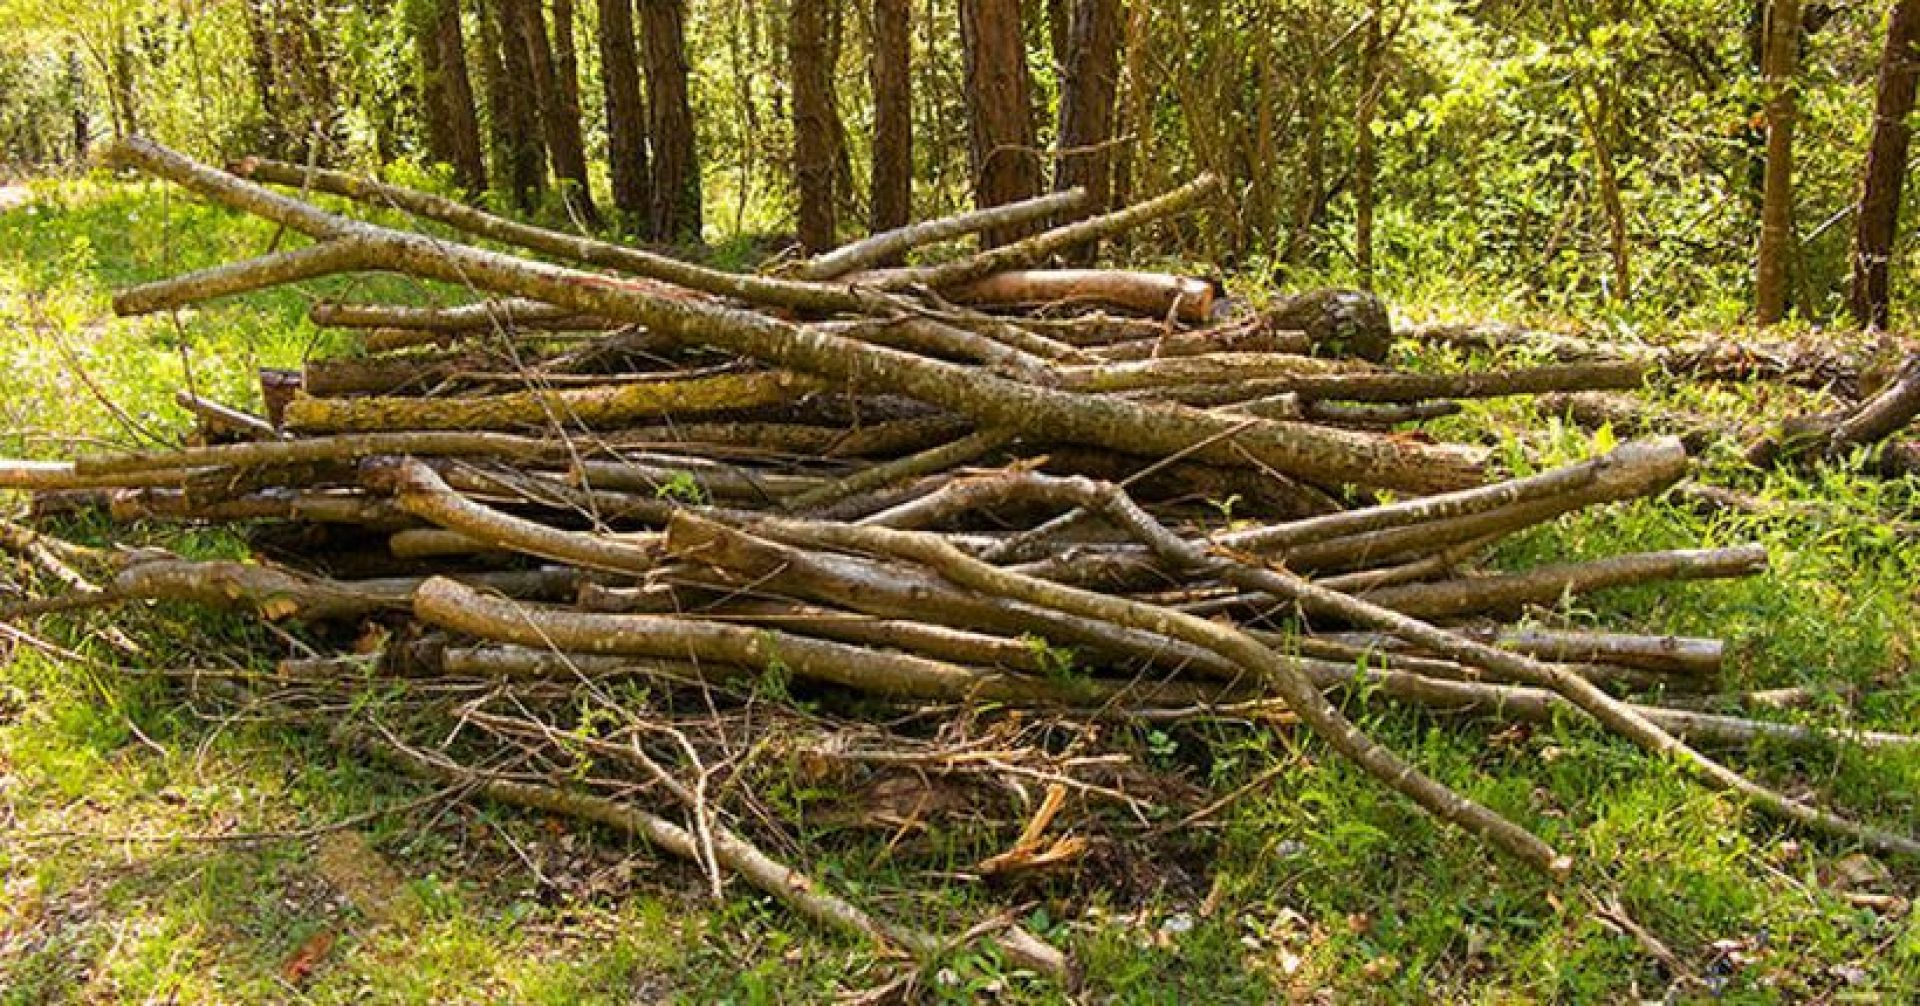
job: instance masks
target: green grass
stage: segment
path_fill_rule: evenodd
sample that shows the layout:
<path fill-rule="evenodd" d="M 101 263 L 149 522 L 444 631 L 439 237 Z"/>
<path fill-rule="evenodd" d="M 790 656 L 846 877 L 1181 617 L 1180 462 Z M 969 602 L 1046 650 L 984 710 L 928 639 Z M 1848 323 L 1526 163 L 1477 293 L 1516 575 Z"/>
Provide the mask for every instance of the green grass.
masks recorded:
<path fill-rule="evenodd" d="M 1348 700 L 1349 714 L 1444 781 L 1516 818 L 1579 859 L 1574 881 L 1556 889 L 1430 820 L 1307 737 L 1210 726 L 1117 737 L 1153 764 L 1226 788 L 1280 763 L 1281 775 L 1209 828 L 1106 850 L 1076 876 L 1005 888 L 940 880 L 1004 846 L 1004 836 L 943 832 L 893 856 L 881 840 L 818 827 L 805 835 L 809 870 L 882 912 L 950 933 L 1011 907 L 1085 965 L 1085 1001 L 1176 1004 L 1310 999 L 1329 988 L 1337 1001 L 1605 1002 L 1662 997 L 1672 975 L 1594 909 L 1613 903 L 1667 946 L 1694 981 L 1679 1000 L 1905 1002 L 1920 994 L 1920 921 L 1901 902 L 1920 893 L 1915 864 L 1890 863 L 1846 889 L 1835 878 L 1860 866 L 1852 848 L 1792 836 L 1624 745 L 1571 720 L 1524 731 L 1420 715 L 1361 697 Z M 418 800 L 425 791 L 340 753 L 322 738 L 267 722 L 210 719 L 206 692 L 122 672 L 122 666 L 184 666 L 281 652 L 286 644 L 248 621 L 168 608 L 140 608 L 35 628 L 89 659 L 75 662 L 14 644 L 0 672 L 0 1002 L 811 1002 L 884 983 L 901 973 L 865 946 L 810 927 L 737 884 L 715 905 L 694 869 L 612 836 L 492 807 L 417 807 L 356 826 L 418 910 L 382 919 L 346 897 L 312 838 L 251 844 L 86 839 L 73 835 L 156 837 L 303 829 Z M 187 380 L 222 400 L 257 405 L 251 371 L 334 350 L 303 318 L 306 296 L 351 293 L 422 299 L 435 294 L 396 280 L 343 281 L 155 319 L 112 320 L 111 289 L 270 248 L 271 228 L 191 204 L 159 187 L 95 179 L 38 184 L 33 208 L 0 214 L 0 452 L 42 457 L 178 434 L 185 422 L 169 399 Z M 1757 475 L 1717 461 L 1716 476 L 1768 497 L 1821 503 L 1825 517 L 1709 518 L 1665 502 L 1635 502 L 1570 517 L 1504 543 L 1497 559 L 1515 565 L 1649 548 L 1762 541 L 1775 561 L 1754 580 L 1604 593 L 1559 614 L 1571 622 L 1723 636 L 1732 644 L 1731 686 L 1833 685 L 1835 698 L 1788 718 L 1920 733 L 1920 690 L 1908 672 L 1920 547 L 1888 530 L 1888 517 L 1912 512 L 1914 487 L 1837 468 L 1813 476 Z M 1767 780 L 1893 828 L 1920 832 L 1920 757 L 1833 750 L 1816 756 L 1761 749 L 1736 759 Z M 1518 403 L 1490 403 L 1449 422 L 1450 435 L 1502 443 L 1515 466 L 1573 460 L 1603 445 Z M 936 962 L 915 993 L 930 1001 L 1064 1002 L 1066 998 L 983 950 Z M 1655 396 L 1735 418 L 1793 407 L 1792 396 L 1679 385 Z M 282 970 L 322 933 L 335 942 L 297 987 Z M 168 541 L 190 554 L 232 554 L 239 543 L 217 531 Z M 147 647 L 137 659 L 115 653 L 101 633 L 111 623 Z M 77 377 L 81 369 L 145 433 L 133 431 Z M 796 808 L 832 802 L 837 793 L 772 793 Z M 1836 697 L 1844 685 L 1873 692 L 1857 704 Z M 1422 367 L 1476 363 L 1426 354 Z"/>

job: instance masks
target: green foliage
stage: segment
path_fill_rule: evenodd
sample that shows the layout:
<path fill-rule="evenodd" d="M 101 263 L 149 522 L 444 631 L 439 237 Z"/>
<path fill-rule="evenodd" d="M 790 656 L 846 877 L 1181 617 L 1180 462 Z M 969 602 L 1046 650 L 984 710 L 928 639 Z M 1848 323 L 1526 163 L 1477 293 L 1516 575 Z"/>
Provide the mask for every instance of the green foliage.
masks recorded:
<path fill-rule="evenodd" d="M 699 506 L 707 502 L 706 493 L 696 476 L 691 471 L 674 471 L 668 480 L 655 487 L 655 497 L 692 506 Z"/>

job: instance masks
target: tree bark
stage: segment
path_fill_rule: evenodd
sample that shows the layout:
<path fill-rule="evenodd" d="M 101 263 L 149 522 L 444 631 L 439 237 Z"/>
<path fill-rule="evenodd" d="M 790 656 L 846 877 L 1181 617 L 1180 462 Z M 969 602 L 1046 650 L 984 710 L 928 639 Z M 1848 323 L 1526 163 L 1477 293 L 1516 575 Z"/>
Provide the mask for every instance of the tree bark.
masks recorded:
<path fill-rule="evenodd" d="M 702 239 L 702 200 L 694 121 L 690 103 L 689 68 L 685 42 L 685 0 L 637 0 L 641 17 L 647 73 L 650 136 L 653 144 L 653 201 L 650 224 L 652 238 L 688 244 L 699 244 Z"/>
<path fill-rule="evenodd" d="M 1359 287 L 1370 292 L 1374 285 L 1373 225 L 1374 207 L 1374 186 L 1377 170 L 1375 147 L 1372 129 L 1384 80 L 1380 67 L 1382 43 L 1381 5 L 1375 2 L 1371 8 L 1360 51 L 1359 76 L 1360 93 L 1355 110 L 1355 148 L 1353 186 L 1355 205 L 1355 238 L 1354 255 Z"/>
<path fill-rule="evenodd" d="M 1762 84 L 1766 94 L 1767 144 L 1761 229 L 1756 268 L 1756 322 L 1764 326 L 1779 322 L 1786 315 L 1788 295 L 1788 258 L 1792 249 L 1792 133 L 1795 105 L 1793 88 L 1800 15 L 1800 0 L 1772 0 L 1768 14 Z"/>
<path fill-rule="evenodd" d="M 1873 128 L 1865 161 L 1853 251 L 1849 303 L 1853 319 L 1863 328 L 1886 329 L 1890 323 L 1890 266 L 1911 134 L 1909 122 L 1920 74 L 1920 0 L 1895 0 L 1889 17 L 1888 32 L 1879 74 Z"/>
<path fill-rule="evenodd" d="M 960 10 L 970 142 L 970 160 L 976 206 L 982 208 L 1029 198 L 1038 193 L 1042 182 L 1031 103 L 1031 83 L 1027 71 L 1021 0 L 960 0 Z M 995 229 L 982 234 L 983 243 L 990 246 L 1008 243 L 1032 233 L 1030 225 Z"/>
<path fill-rule="evenodd" d="M 633 224 L 644 226 L 651 202 L 651 185 L 646 138 L 646 110 L 642 95 L 632 0 L 598 0 L 600 50 L 605 94 L 609 158 L 613 204 Z"/>
<path fill-rule="evenodd" d="M 1616 172 L 1612 147 L 1604 131 L 1609 119 L 1606 113 L 1611 104 L 1603 93 L 1590 100 L 1584 85 L 1576 81 L 1574 95 L 1593 157 L 1597 186 L 1609 229 L 1609 245 L 1613 269 L 1613 288 L 1609 299 L 1616 303 L 1624 303 L 1631 294 L 1631 260 L 1626 213 Z"/>
<path fill-rule="evenodd" d="M 79 53 L 75 51 L 67 55 L 67 81 L 70 109 L 73 158 L 76 163 L 84 162 L 91 142 L 91 121 L 87 103 L 84 71 Z"/>
<path fill-rule="evenodd" d="M 870 198 L 870 230 L 876 234 L 905 226 L 910 222 L 913 171 L 911 67 L 911 17 L 909 0 L 874 0 L 869 72 L 873 100 L 874 128 Z"/>
<path fill-rule="evenodd" d="M 530 87 L 556 179 L 561 183 L 567 209 L 576 219 L 591 224 L 597 219 L 591 199 L 579 119 L 577 81 L 563 82 L 561 68 L 574 62 L 570 51 L 562 63 L 550 43 L 540 0 L 510 0 L 512 11 L 519 21 L 519 32 L 528 59 Z M 556 22 L 563 11 L 571 18 L 571 0 L 556 0 Z M 570 23 L 563 36 L 570 49 L 572 38 Z"/>
<path fill-rule="evenodd" d="M 457 184 L 470 196 L 486 189 L 486 169 L 472 87 L 467 67 L 458 0 L 431 0 L 428 9 L 420 13 L 424 23 L 416 25 L 416 46 L 422 73 L 422 88 L 429 147 L 435 157 L 453 167 Z"/>
<path fill-rule="evenodd" d="M 522 211 L 534 210 L 545 187 L 546 148 L 541 136 L 537 107 L 528 91 L 533 74 L 523 20 L 516 10 L 532 0 L 483 0 L 483 36 L 490 29 L 499 59 L 488 64 L 491 78 L 488 85 L 492 108 L 492 132 L 498 166 L 495 176 L 505 181 L 507 193 Z"/>
<path fill-rule="evenodd" d="M 1112 199 L 1111 147 L 1119 73 L 1119 49 L 1122 30 L 1120 0 L 1079 0 L 1074 4 L 1059 105 L 1059 159 L 1053 184 L 1056 192 L 1083 187 L 1091 196 L 1082 212 L 1062 217 L 1062 222 L 1093 213 L 1106 212 Z M 1091 260 L 1098 248 L 1091 245 L 1076 250 L 1069 257 L 1082 262 Z"/>
<path fill-rule="evenodd" d="M 836 245 L 836 173 L 832 106 L 833 98 L 832 69 L 828 59 L 828 12 L 823 2 L 793 2 L 789 8 L 788 47 L 792 79 L 793 171 L 798 201 L 798 239 L 806 255 L 817 255 Z"/>
<path fill-rule="evenodd" d="M 553 0 L 552 40 L 556 119 L 565 144 L 555 143 L 555 151 L 565 151 L 565 165 L 556 157 L 556 172 L 571 183 L 567 193 L 572 208 L 581 221 L 597 227 L 599 219 L 597 209 L 593 201 L 582 132 L 578 61 L 575 37 L 575 0 Z"/>

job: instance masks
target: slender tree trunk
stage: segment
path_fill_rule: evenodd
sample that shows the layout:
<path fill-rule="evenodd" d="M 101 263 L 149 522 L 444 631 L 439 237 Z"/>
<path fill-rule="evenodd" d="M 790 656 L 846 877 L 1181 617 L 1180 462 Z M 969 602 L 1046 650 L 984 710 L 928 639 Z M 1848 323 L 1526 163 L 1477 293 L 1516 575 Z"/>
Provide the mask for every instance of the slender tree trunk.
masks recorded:
<path fill-rule="evenodd" d="M 274 39 L 274 13 L 268 0 L 247 0 L 242 6 L 249 44 L 248 55 L 249 74 L 260 109 L 261 120 L 252 140 L 254 147 L 261 153 L 277 158 L 284 158 L 286 153 L 281 104 L 278 91 Z"/>
<path fill-rule="evenodd" d="M 120 108 L 120 123 L 127 135 L 139 135 L 143 132 L 135 76 L 133 43 L 122 28 L 113 55 L 113 83 L 115 102 Z"/>
<path fill-rule="evenodd" d="M 557 171 L 571 183 L 568 190 L 573 210 L 583 222 L 598 226 L 599 216 L 593 200 L 583 137 L 577 49 L 575 39 L 575 0 L 553 0 L 553 76 L 555 84 L 556 116 L 564 134 L 567 163 L 563 170 L 556 161 Z"/>
<path fill-rule="evenodd" d="M 856 201 L 851 150 L 848 133 L 838 105 L 838 92 L 832 85 L 838 77 L 845 38 L 845 22 L 843 4 L 838 0 L 828 0 L 825 4 L 828 13 L 826 57 L 829 85 L 826 108 L 834 171 L 834 190 L 842 215 L 859 217 L 861 211 Z"/>
<path fill-rule="evenodd" d="M 1920 80 L 1920 0 L 1896 0 L 1892 5 L 1877 87 L 1874 123 L 1862 174 L 1863 179 L 1854 240 L 1849 302 L 1854 320 L 1864 328 L 1884 329 L 1890 325 L 1890 266 L 1911 134 L 1908 118 L 1915 104 L 1916 82 Z"/>
<path fill-rule="evenodd" d="M 420 81 L 418 90 L 420 114 L 425 130 L 428 153 L 435 162 L 453 164 L 453 145 L 442 55 L 438 40 L 440 0 L 427 0 L 407 8 Z"/>
<path fill-rule="evenodd" d="M 1781 321 L 1786 314 L 1788 291 L 1788 260 L 1792 244 L 1792 131 L 1796 105 L 1792 88 L 1799 30 L 1800 0 L 1771 0 L 1767 25 L 1763 81 L 1766 96 L 1767 154 L 1761 228 L 1756 275 L 1756 323 L 1765 326 Z"/>
<path fill-rule="evenodd" d="M 827 12 L 825 3 L 797 0 L 789 6 L 788 46 L 793 86 L 792 104 L 793 128 L 793 168 L 798 200 L 798 239 L 806 254 L 820 254 L 836 245 L 835 155 L 831 130 L 832 72 L 827 60 Z"/>
<path fill-rule="evenodd" d="M 519 18 L 529 60 L 531 88 L 556 179 L 560 182 L 569 213 L 578 220 L 591 225 L 598 221 L 592 200 L 581 129 L 573 44 L 571 0 L 555 0 L 554 37 L 550 44 L 540 0 L 514 0 L 514 8 Z M 564 57 L 559 51 L 559 43 L 565 43 Z"/>
<path fill-rule="evenodd" d="M 1305 121 L 1300 180 L 1283 259 L 1288 266 L 1300 266 L 1313 253 L 1315 236 L 1327 200 L 1325 193 L 1325 148 L 1326 118 L 1325 101 L 1317 80 L 1302 83 L 1303 90 L 1300 100 Z"/>
<path fill-rule="evenodd" d="M 608 153 L 614 204 L 631 224 L 645 221 L 650 203 L 650 180 L 646 144 L 646 113 L 642 95 L 633 16 L 633 0 L 598 0 L 599 34 L 608 134 Z"/>
<path fill-rule="evenodd" d="M 1612 301 L 1623 304 L 1630 295 L 1631 283 L 1631 267 L 1626 215 L 1615 169 L 1612 149 L 1603 130 L 1608 119 L 1603 106 L 1597 111 L 1583 83 L 1575 82 L 1575 98 L 1594 161 L 1597 186 L 1609 230 L 1609 241 L 1613 270 Z"/>
<path fill-rule="evenodd" d="M 655 238 L 691 244 L 702 241 L 702 200 L 694 121 L 690 103 L 689 68 L 685 42 L 685 0 L 638 0 L 645 43 L 650 129 L 654 155 L 652 233 Z"/>
<path fill-rule="evenodd" d="M 876 233 L 906 225 L 911 217 L 913 162 L 912 138 L 911 17 L 909 0 L 873 0 L 873 27 L 869 66 L 870 82 L 874 105 L 874 131 L 870 201 L 870 229 Z"/>
<path fill-rule="evenodd" d="M 1032 197 L 1040 191 L 1041 179 L 1019 0 L 959 0 L 970 135 L 970 162 L 973 175 L 976 207 L 984 208 Z M 990 246 L 1007 243 L 1034 232 L 1033 224 L 1017 228 L 1003 228 L 981 234 L 982 243 Z"/>
<path fill-rule="evenodd" d="M 416 47 L 422 70 L 422 104 L 426 113 L 429 146 L 435 158 L 453 166 L 457 183 L 470 196 L 486 189 L 486 170 L 471 82 L 468 73 L 458 0 L 428 0 L 427 9 L 419 13 L 424 23 L 416 25 Z"/>
<path fill-rule="evenodd" d="M 477 50 L 485 100 L 483 120 L 486 132 L 489 173 L 495 185 L 506 191 L 511 189 L 512 170 L 510 137 L 507 132 L 509 98 L 506 92 L 505 70 L 502 61 L 502 45 L 494 0 L 472 0 L 479 34 Z"/>
<path fill-rule="evenodd" d="M 512 199 L 523 212 L 536 208 L 545 186 L 546 151 L 541 132 L 538 109 L 531 91 L 534 75 L 524 21 L 517 8 L 531 0 L 482 0 L 492 17 L 492 25 L 498 40 L 500 77 L 490 83 L 490 90 L 496 102 L 493 109 L 493 138 L 505 170 L 503 176 Z"/>
<path fill-rule="evenodd" d="M 91 120 L 87 103 L 85 75 L 81 58 L 78 52 L 69 52 L 67 59 L 68 95 L 70 100 L 73 156 L 75 163 L 84 163 L 91 140 Z"/>
<path fill-rule="evenodd" d="M 1374 284 L 1373 225 L 1374 209 L 1374 186 L 1377 171 L 1374 136 L 1372 130 L 1384 77 L 1381 68 L 1382 33 L 1380 4 L 1375 3 L 1370 12 L 1361 47 L 1358 79 L 1360 88 L 1355 113 L 1355 160 L 1353 186 L 1355 205 L 1355 242 L 1354 253 L 1359 285 L 1363 289 L 1372 291 Z"/>
<path fill-rule="evenodd" d="M 1066 47 L 1067 58 L 1059 105 L 1059 146 L 1062 153 L 1056 169 L 1054 188 L 1057 192 L 1084 186 L 1090 197 L 1084 208 L 1071 216 L 1077 218 L 1107 211 L 1112 197 L 1112 141 L 1119 72 L 1120 37 L 1123 29 L 1120 0 L 1076 0 Z M 1082 261 L 1091 259 L 1096 249 L 1088 245 L 1071 256 Z"/>

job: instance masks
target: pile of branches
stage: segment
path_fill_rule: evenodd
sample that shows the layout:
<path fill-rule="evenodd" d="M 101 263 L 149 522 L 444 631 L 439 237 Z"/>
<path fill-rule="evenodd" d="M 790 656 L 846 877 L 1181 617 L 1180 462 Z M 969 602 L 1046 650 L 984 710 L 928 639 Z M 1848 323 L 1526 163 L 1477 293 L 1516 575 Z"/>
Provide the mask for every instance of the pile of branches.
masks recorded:
<path fill-rule="evenodd" d="M 1675 437 L 1633 441 L 1582 463 L 1500 480 L 1481 447 L 1437 442 L 1415 424 L 1459 411 L 1461 399 L 1635 388 L 1657 362 L 1628 357 L 1443 375 L 1387 369 L 1387 313 L 1371 295 L 1322 290 L 1247 312 L 1207 281 L 1150 273 L 1052 268 L 1061 257 L 1220 197 L 1211 177 L 1116 212 L 1083 217 L 1077 191 L 912 226 L 752 276 L 507 220 L 438 197 L 348 175 L 252 159 L 224 172 L 132 138 L 108 157 L 313 239 L 309 245 L 121 291 L 115 309 L 140 315 L 334 274 L 377 270 L 436 282 L 465 302 L 441 307 L 325 302 L 311 308 L 318 325 L 360 330 L 364 354 L 266 375 L 264 417 L 184 394 L 204 441 L 176 450 L 0 464 L 0 484 L 32 491 L 36 518 L 96 509 L 121 522 L 245 523 L 255 561 L 195 561 L 148 549 L 91 549 L 15 524 L 5 544 L 58 574 L 68 591 L 15 605 L 12 616 L 140 600 L 191 602 L 300 626 L 303 653 L 236 687 L 395 767 L 475 795 L 620 828 L 698 864 L 715 890 L 734 874 L 816 920 L 920 955 L 940 950 L 934 936 L 851 903 L 762 850 L 795 851 L 790 810 L 760 796 L 771 773 L 846 790 L 836 820 L 911 835 L 947 819 L 1018 827 L 978 876 L 1040 871 L 1085 857 L 1098 823 L 1198 821 L 1232 798 L 1145 770 L 1117 736 L 1139 723 L 1295 723 L 1433 816 L 1554 879 L 1574 864 L 1525 827 L 1453 791 L 1359 730 L 1336 704 L 1346 691 L 1484 720 L 1535 722 L 1574 712 L 1789 824 L 1881 851 L 1915 854 L 1920 844 L 1769 789 L 1703 752 L 1747 745 L 1911 745 L 1909 736 L 1829 731 L 1702 711 L 1723 661 L 1719 640 L 1538 628 L 1527 613 L 1620 584 L 1747 576 L 1765 567 L 1760 547 L 1639 553 L 1495 574 L 1474 563 L 1502 539 L 1574 511 L 1661 493 L 1687 474 L 1688 452 Z M 1046 973 L 1066 974 L 1060 954 L 1005 922 L 969 931 Z M 909 251 L 1008 226 L 1033 236 L 909 267 Z M 433 230 L 393 230 L 321 208 L 315 193 L 433 223 Z"/>

